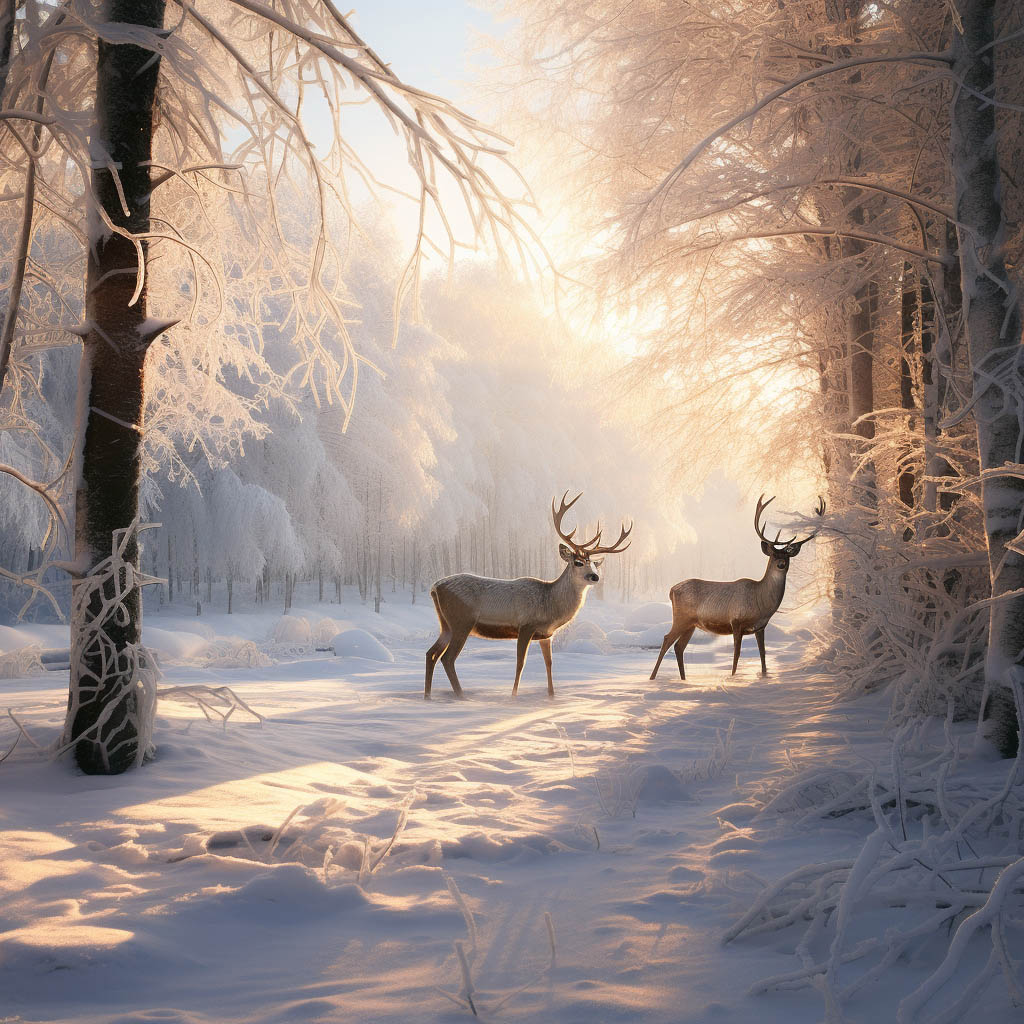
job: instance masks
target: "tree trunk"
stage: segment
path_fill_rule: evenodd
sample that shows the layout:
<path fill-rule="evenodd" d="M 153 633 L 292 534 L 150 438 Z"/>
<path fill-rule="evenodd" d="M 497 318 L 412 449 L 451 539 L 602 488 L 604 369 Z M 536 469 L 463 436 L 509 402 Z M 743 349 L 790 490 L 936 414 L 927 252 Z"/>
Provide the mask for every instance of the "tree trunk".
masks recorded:
<path fill-rule="evenodd" d="M 87 272 L 86 319 L 91 328 L 85 338 L 79 376 L 79 423 L 83 426 L 75 502 L 75 555 L 81 572 L 90 575 L 76 580 L 71 623 L 71 676 L 65 740 L 72 743 L 78 766 L 88 774 L 114 774 L 140 763 L 145 754 L 155 698 L 146 693 L 137 673 L 142 620 L 136 528 L 140 477 L 145 355 L 155 334 L 149 329 L 145 287 L 132 303 L 138 277 L 136 249 L 131 240 L 105 227 L 99 210 L 120 230 L 136 234 L 150 231 L 150 163 L 159 57 L 151 51 L 131 44 L 112 44 L 100 39 L 98 46 L 90 243 Z M 109 0 L 107 20 L 159 28 L 163 25 L 164 0 Z M 106 567 L 117 531 L 125 531 L 117 559 Z M 118 169 L 127 215 L 105 156 Z"/>
<path fill-rule="evenodd" d="M 981 472 L 1021 461 L 1022 435 L 1019 416 L 1024 395 L 1024 376 L 1020 367 L 1021 309 L 1002 257 L 1005 228 L 1000 190 L 994 98 L 995 91 L 994 0 L 960 0 L 963 31 L 953 33 L 953 79 L 961 85 L 954 92 L 951 128 L 951 149 L 966 331 L 972 373 Z M 1024 506 L 1024 480 L 1002 474 L 984 480 L 982 487 L 992 597 L 1024 588 L 1024 556 L 1007 547 L 1021 531 Z M 989 640 L 985 668 L 986 686 L 1000 697 L 1004 709 L 993 738 L 1005 756 L 1016 750 L 1018 740 L 1011 706 L 1006 709 L 1007 672 L 1024 654 L 1024 594 L 991 603 Z"/>
<path fill-rule="evenodd" d="M 914 369 L 918 361 L 917 351 L 921 348 L 917 342 L 919 330 L 923 336 L 923 311 L 920 299 L 920 283 L 910 264 L 905 263 L 901 291 L 900 407 L 907 413 L 905 429 L 910 446 L 915 444 L 916 430 L 916 419 L 913 414 L 916 408 L 914 393 Z M 898 495 L 901 502 L 911 512 L 914 508 L 915 473 L 913 468 L 914 448 L 902 454 L 904 461 L 898 468 Z"/>

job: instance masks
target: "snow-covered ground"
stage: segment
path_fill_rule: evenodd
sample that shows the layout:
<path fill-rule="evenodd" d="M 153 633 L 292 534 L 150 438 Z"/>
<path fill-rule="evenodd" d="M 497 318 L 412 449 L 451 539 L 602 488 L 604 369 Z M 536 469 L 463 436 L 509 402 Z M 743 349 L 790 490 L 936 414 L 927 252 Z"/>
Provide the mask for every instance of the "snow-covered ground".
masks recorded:
<path fill-rule="evenodd" d="M 431 703 L 422 699 L 424 651 L 436 634 L 432 607 L 396 596 L 379 617 L 357 603 L 299 607 L 285 623 L 277 612 L 189 617 L 178 611 L 147 612 L 146 640 L 160 652 L 165 687 L 226 686 L 265 720 L 260 723 L 238 706 L 225 723 L 187 699 L 161 700 L 154 761 L 117 779 L 80 776 L 68 761 L 44 760 L 23 740 L 0 769 L 0 1021 L 147 1022 L 340 1022 L 493 1021 L 813 1024 L 823 1018 L 822 998 L 811 989 L 749 994 L 757 980 L 794 970 L 794 928 L 723 944 L 722 937 L 771 881 L 804 864 L 854 857 L 874 825 L 863 815 L 777 827 L 756 814 L 771 787 L 806 767 L 885 758 L 886 696 L 836 704 L 831 681 L 800 667 L 808 636 L 803 623 L 780 615 L 769 629 L 769 678 L 760 679 L 754 638 L 747 638 L 738 676 L 730 679 L 731 640 L 696 634 L 688 652 L 688 680 L 679 682 L 671 652 L 656 682 L 647 680 L 666 619 L 667 604 L 628 608 L 591 599 L 580 618 L 586 623 L 554 644 L 555 700 L 548 701 L 540 652 L 532 648 L 518 699 L 511 699 L 514 644 L 471 640 L 457 664 L 468 700 L 455 701 L 439 666 Z M 68 676 L 60 670 L 0 680 L 0 698 L 37 742 L 52 743 L 61 723 Z M 935 966 L 910 962 L 848 1001 L 849 1021 L 893 1021 L 895 1001 Z M 0 628 L 0 653 L 37 643 L 45 649 L 67 646 L 63 627 Z M 0 729 L 1 753 L 17 736 L 9 718 Z M 1004 1018 L 996 990 L 989 1021 Z"/>

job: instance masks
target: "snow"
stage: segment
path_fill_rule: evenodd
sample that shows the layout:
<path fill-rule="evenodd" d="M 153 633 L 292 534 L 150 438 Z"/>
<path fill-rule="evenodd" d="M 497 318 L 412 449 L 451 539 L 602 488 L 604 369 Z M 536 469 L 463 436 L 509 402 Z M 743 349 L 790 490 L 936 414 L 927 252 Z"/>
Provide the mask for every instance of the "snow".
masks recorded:
<path fill-rule="evenodd" d="M 191 617 L 170 609 L 147 614 L 146 639 L 162 645 L 163 687 L 226 686 L 266 719 L 208 720 L 196 704 L 165 698 L 158 708 L 155 761 L 117 778 L 80 776 L 68 761 L 48 762 L 23 741 L 3 765 L 0 846 L 0 1013 L 13 1020 L 98 1024 L 161 1020 L 192 1024 L 303 1022 L 459 1022 L 471 1019 L 467 992 L 484 1021 L 818 1024 L 822 998 L 814 989 L 749 994 L 758 981 L 798 969 L 793 934 L 779 931 L 721 942 L 770 884 L 807 863 L 854 862 L 876 827 L 870 813 L 777 828 L 762 810 L 769 786 L 808 780 L 785 791 L 798 816 L 824 785 L 815 767 L 832 769 L 837 790 L 864 758 L 885 761 L 887 700 L 881 693 L 838 704 L 832 683 L 801 665 L 806 641 L 780 614 L 769 649 L 770 676 L 761 678 L 752 645 L 731 678 L 731 638 L 712 638 L 682 683 L 669 663 L 649 682 L 655 652 L 613 643 L 602 654 L 563 648 L 554 654 L 555 700 L 548 700 L 541 652 L 531 648 L 518 699 L 511 699 L 515 644 L 471 639 L 458 664 L 467 699 L 458 702 L 439 678 L 430 702 L 422 700 L 423 653 L 436 634 L 433 609 L 398 593 L 377 615 L 356 601 L 329 607 L 345 658 L 311 649 L 282 653 L 277 612 Z M 39 744 L 59 735 L 67 693 L 67 671 L 0 681 L 0 697 Z M 898 998 L 925 978 L 928 965 L 900 965 L 845 1003 L 849 1024 L 890 1020 Z M 583 643 L 641 620 L 640 611 L 591 599 Z M 1010 1020 L 1005 991 L 994 985 L 977 999 L 979 1019 Z M 209 652 L 247 646 L 263 660 L 201 666 Z M 42 639 L 36 627 L 16 627 L 4 642 L 19 649 Z M 320 627 L 326 606 L 311 605 L 290 617 Z M 1 753 L 16 737 L 11 724 L 0 730 Z M 394 661 L 367 660 L 371 642 Z"/>
<path fill-rule="evenodd" d="M 662 631 L 663 635 L 672 619 L 671 605 L 667 602 L 653 602 L 642 605 L 631 610 L 624 619 L 623 628 L 628 631 L 638 632 L 652 626 L 665 627 Z"/>
<path fill-rule="evenodd" d="M 273 637 L 276 644 L 291 644 L 308 645 L 312 643 L 312 630 L 308 620 L 299 616 L 285 615 L 279 619 L 274 628 Z"/>
<path fill-rule="evenodd" d="M 370 633 L 363 629 L 353 628 L 339 633 L 332 638 L 331 646 L 336 656 L 360 658 L 378 662 L 393 663 L 395 659 L 389 650 Z"/>

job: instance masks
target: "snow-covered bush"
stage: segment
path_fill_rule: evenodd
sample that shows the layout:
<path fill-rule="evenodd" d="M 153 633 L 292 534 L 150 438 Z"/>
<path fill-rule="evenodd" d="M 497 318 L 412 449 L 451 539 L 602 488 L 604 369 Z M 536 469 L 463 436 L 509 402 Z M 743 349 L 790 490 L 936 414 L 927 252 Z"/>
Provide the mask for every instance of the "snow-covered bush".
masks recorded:
<path fill-rule="evenodd" d="M 247 668 L 266 667 L 272 664 L 272 659 L 252 641 L 238 637 L 222 637 L 208 644 L 199 660 L 202 668 Z"/>
<path fill-rule="evenodd" d="M 280 617 L 273 630 L 273 641 L 277 644 L 308 645 L 312 644 L 312 632 L 308 620 L 302 617 L 287 615 Z"/>
<path fill-rule="evenodd" d="M 46 669 L 41 660 L 42 651 L 39 645 L 34 644 L 0 654 L 0 679 L 7 679 L 28 677 L 45 673 Z"/>

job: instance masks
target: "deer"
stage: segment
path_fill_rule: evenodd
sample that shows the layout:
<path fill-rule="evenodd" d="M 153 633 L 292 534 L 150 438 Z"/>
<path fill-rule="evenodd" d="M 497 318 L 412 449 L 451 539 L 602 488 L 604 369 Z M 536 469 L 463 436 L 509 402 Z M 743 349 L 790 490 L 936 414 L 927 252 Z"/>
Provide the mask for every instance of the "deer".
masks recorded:
<path fill-rule="evenodd" d="M 769 562 L 760 581 L 744 578 L 729 582 L 689 579 L 673 585 L 669 593 L 672 609 L 672 625 L 665 637 L 650 679 L 654 680 L 669 646 L 673 645 L 681 679 L 685 680 L 684 651 L 696 628 L 720 635 L 732 635 L 734 639 L 732 675 L 736 674 L 743 636 L 753 633 L 757 641 L 763 675 L 767 674 L 764 633 L 765 627 L 782 602 L 790 563 L 805 544 L 817 535 L 817 530 L 802 539 L 780 540 L 781 530 L 772 541 L 766 537 L 761 519 L 767 506 L 774 500 L 774 496 L 765 501 L 763 493 L 758 500 L 754 518 L 754 527 Z M 825 512 L 825 500 L 820 495 L 814 513 L 822 517 Z"/>
<path fill-rule="evenodd" d="M 529 577 L 506 579 L 488 578 L 466 573 L 449 576 L 436 581 L 430 591 L 439 622 L 440 635 L 426 654 L 424 699 L 430 699 L 434 666 L 440 658 L 456 697 L 462 699 L 463 693 L 455 668 L 455 662 L 470 635 L 491 639 L 516 639 L 517 659 L 512 695 L 516 697 L 530 642 L 538 640 L 545 663 L 549 698 L 555 697 L 552 675 L 551 639 L 554 633 L 572 620 L 583 606 L 589 588 L 599 582 L 598 570 L 605 560 L 594 556 L 622 552 L 629 546 L 628 538 L 633 528 L 623 525 L 619 537 L 611 546 L 601 546 L 602 531 L 599 523 L 594 537 L 584 541 L 575 541 L 576 527 L 569 534 L 562 531 L 563 518 L 582 496 L 582 492 L 567 503 L 565 491 L 557 511 L 552 499 L 551 510 L 555 530 L 561 540 L 558 551 L 566 566 L 557 579 L 550 581 Z"/>

